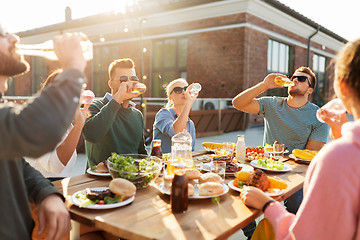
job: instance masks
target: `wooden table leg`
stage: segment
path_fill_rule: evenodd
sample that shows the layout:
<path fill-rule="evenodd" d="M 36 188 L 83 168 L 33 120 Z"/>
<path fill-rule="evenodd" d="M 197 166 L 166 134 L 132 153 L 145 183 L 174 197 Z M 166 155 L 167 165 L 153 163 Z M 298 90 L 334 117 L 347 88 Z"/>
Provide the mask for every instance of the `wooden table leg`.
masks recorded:
<path fill-rule="evenodd" d="M 80 223 L 73 220 L 71 220 L 72 230 L 71 228 L 70 235 L 70 240 L 80 240 Z"/>

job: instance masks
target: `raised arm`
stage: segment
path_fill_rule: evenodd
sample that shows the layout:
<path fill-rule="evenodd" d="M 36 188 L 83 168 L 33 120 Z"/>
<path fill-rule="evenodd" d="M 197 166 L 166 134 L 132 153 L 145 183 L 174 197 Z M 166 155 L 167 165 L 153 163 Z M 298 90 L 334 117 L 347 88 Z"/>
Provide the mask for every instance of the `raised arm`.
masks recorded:
<path fill-rule="evenodd" d="M 182 132 L 185 128 L 186 130 L 186 124 L 188 120 L 189 115 L 191 110 L 191 108 L 199 93 L 190 93 L 193 87 L 193 84 L 191 84 L 187 89 L 185 92 L 186 99 L 185 104 L 185 105 L 182 111 L 174 122 L 174 127 L 175 133 L 177 133 Z"/>
<path fill-rule="evenodd" d="M 260 105 L 256 99 L 257 96 L 265 91 L 269 89 L 276 88 L 281 88 L 281 86 L 277 85 L 274 81 L 275 77 L 281 75 L 279 74 L 268 74 L 263 81 L 252 87 L 242 92 L 235 97 L 233 98 L 232 103 L 235 108 L 241 111 L 249 113 L 259 113 L 260 109 Z"/>
<path fill-rule="evenodd" d="M 90 104 L 87 104 L 82 108 L 79 107 L 76 113 L 75 118 L 74 125 L 70 132 L 66 138 L 56 149 L 57 156 L 64 166 L 67 165 L 67 164 L 74 152 L 77 146 L 86 118 L 88 109 Z"/>

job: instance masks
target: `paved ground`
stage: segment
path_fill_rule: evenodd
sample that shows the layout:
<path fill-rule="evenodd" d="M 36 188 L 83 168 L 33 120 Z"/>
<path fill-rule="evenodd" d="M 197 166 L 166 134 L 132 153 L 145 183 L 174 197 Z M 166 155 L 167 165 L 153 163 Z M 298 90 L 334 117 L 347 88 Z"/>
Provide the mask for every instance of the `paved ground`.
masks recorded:
<path fill-rule="evenodd" d="M 245 135 L 246 146 L 255 146 L 262 145 L 263 133 L 264 130 L 262 126 L 260 127 L 255 127 L 249 128 L 245 131 L 238 131 L 227 133 L 221 135 L 199 138 L 196 141 L 195 146 L 195 150 L 203 150 L 202 142 L 215 142 L 219 143 L 226 142 L 237 142 L 237 135 Z M 86 164 L 86 154 L 78 154 L 78 158 L 75 164 L 72 175 L 74 176 L 83 174 L 85 172 Z M 241 230 L 230 236 L 229 240 L 244 240 L 247 238 L 243 234 Z M 261 218 L 257 219 L 257 223 L 258 222 Z"/>

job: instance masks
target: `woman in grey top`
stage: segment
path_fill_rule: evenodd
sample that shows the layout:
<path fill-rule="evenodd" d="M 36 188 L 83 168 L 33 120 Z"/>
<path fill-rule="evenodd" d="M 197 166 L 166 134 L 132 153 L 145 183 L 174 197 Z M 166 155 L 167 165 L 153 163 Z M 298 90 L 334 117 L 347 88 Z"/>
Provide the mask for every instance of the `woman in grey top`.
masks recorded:
<path fill-rule="evenodd" d="M 153 129 L 153 139 L 161 139 L 162 143 L 161 148 L 162 146 L 163 153 L 171 153 L 171 138 L 176 134 L 181 132 L 185 129 L 187 130 L 193 139 L 192 144 L 192 150 L 194 150 L 195 143 L 196 137 L 196 132 L 194 122 L 189 118 L 189 114 L 192 106 L 198 95 L 198 92 L 192 92 L 193 84 L 189 85 L 187 81 L 183 78 L 179 78 L 172 81 L 167 85 L 166 92 L 168 97 L 168 101 L 165 107 L 160 110 L 156 115 L 154 124 Z"/>

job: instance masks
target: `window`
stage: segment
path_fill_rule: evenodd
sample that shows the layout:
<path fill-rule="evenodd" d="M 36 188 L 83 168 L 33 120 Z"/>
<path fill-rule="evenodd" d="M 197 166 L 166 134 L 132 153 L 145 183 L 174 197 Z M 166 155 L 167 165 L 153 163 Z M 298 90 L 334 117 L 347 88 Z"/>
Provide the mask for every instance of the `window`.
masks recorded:
<path fill-rule="evenodd" d="M 119 58 L 119 46 L 111 45 L 112 46 L 109 45 L 105 46 L 99 46 L 94 48 L 93 69 L 93 90 L 96 96 L 99 97 L 103 96 L 105 93 L 109 91 L 108 82 L 109 77 L 108 76 L 108 68 L 111 62 L 114 60 Z"/>
<path fill-rule="evenodd" d="M 314 90 L 313 97 L 314 95 L 314 101 L 317 105 L 321 106 L 326 103 L 327 99 L 327 83 L 326 79 L 327 75 L 326 70 L 327 62 L 326 57 L 315 54 L 313 56 L 313 67 L 312 69 L 316 76 L 317 80 L 317 85 L 315 89 Z"/>
<path fill-rule="evenodd" d="M 290 48 L 288 45 L 269 39 L 268 44 L 268 50 L 267 69 L 268 73 L 280 73 L 289 76 L 289 66 L 290 52 Z M 287 89 L 285 88 L 281 88 L 277 89 L 273 89 L 269 90 L 269 95 L 286 96 L 287 94 Z"/>
<path fill-rule="evenodd" d="M 31 65 L 32 67 L 32 93 L 34 93 L 38 92 L 41 86 L 41 84 L 48 76 L 49 75 L 47 62 L 48 60 L 44 59 L 46 58 L 33 56 Z"/>
<path fill-rule="evenodd" d="M 175 39 L 170 39 L 158 40 L 153 42 L 152 69 L 151 87 L 152 91 L 151 96 L 154 97 L 166 97 L 166 94 L 164 90 L 169 82 L 177 78 L 184 77 L 186 78 L 187 52 L 187 46 L 188 38 L 177 38 Z"/>

